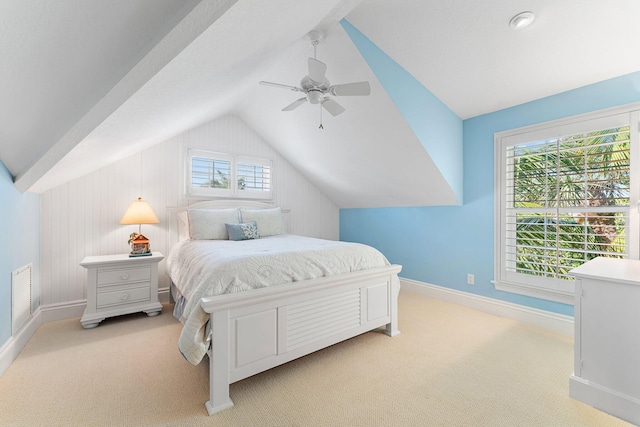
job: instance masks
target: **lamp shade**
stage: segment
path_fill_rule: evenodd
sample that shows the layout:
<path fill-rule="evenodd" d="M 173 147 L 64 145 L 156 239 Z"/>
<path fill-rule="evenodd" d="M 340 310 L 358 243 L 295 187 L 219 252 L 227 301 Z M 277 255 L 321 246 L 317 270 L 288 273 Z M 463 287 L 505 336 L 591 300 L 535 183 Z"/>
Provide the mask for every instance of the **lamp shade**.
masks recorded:
<path fill-rule="evenodd" d="M 159 220 L 148 203 L 148 202 L 139 197 L 136 201 L 132 202 L 119 222 L 121 224 L 154 224 L 159 223 Z"/>

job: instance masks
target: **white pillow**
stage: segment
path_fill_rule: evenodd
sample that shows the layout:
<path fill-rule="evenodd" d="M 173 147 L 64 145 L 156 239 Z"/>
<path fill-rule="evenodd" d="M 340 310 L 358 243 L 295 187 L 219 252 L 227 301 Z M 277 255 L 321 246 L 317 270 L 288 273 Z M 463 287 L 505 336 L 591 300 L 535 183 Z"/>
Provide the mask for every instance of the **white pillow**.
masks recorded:
<path fill-rule="evenodd" d="M 231 209 L 188 209 L 190 238 L 196 240 L 228 240 L 228 234 L 226 228 L 225 223 L 239 223 L 238 209 L 235 208 Z"/>
<path fill-rule="evenodd" d="M 277 208 L 267 209 L 251 209 L 241 208 L 240 210 L 242 223 L 256 221 L 259 234 L 262 237 L 285 234 L 286 232 L 281 210 L 278 206 Z"/>

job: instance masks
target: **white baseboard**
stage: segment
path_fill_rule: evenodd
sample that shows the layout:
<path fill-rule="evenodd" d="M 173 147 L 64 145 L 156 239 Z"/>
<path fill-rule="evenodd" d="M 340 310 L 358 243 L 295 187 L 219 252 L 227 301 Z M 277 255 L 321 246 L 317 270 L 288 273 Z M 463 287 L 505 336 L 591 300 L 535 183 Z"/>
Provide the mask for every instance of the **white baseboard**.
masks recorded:
<path fill-rule="evenodd" d="M 405 278 L 400 278 L 402 290 L 419 294 L 432 298 L 464 306 L 491 314 L 515 320 L 540 327 L 567 336 L 574 337 L 574 321 L 573 317 L 524 306 L 464 292 Z"/>
<path fill-rule="evenodd" d="M 169 303 L 170 301 L 170 292 L 169 287 L 165 287 L 163 288 L 159 288 L 158 290 L 158 294 L 159 302 L 164 303 Z"/>
<path fill-rule="evenodd" d="M 29 318 L 22 327 L 17 331 L 16 335 L 11 337 L 0 349 L 0 375 L 1 377 L 4 373 L 26 345 L 42 323 L 42 311 L 38 308 Z"/>
<path fill-rule="evenodd" d="M 43 323 L 69 319 L 82 316 L 86 307 L 86 300 L 77 300 L 68 302 L 45 305 L 40 307 L 42 314 L 42 321 Z"/>
<path fill-rule="evenodd" d="M 636 425 L 640 425 L 640 400 L 634 397 L 587 380 L 571 374 L 569 388 L 570 396 L 575 399 Z"/>

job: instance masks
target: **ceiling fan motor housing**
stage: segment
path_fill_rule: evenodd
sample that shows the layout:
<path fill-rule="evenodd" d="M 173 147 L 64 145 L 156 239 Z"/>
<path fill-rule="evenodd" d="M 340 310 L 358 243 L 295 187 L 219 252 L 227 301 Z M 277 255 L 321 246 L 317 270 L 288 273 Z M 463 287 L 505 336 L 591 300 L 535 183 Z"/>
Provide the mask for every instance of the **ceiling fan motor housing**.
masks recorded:
<path fill-rule="evenodd" d="M 330 88 L 329 82 L 326 78 L 321 82 L 316 82 L 309 77 L 310 76 L 305 76 L 300 83 L 302 89 L 306 92 L 313 90 L 317 90 L 325 93 Z"/>

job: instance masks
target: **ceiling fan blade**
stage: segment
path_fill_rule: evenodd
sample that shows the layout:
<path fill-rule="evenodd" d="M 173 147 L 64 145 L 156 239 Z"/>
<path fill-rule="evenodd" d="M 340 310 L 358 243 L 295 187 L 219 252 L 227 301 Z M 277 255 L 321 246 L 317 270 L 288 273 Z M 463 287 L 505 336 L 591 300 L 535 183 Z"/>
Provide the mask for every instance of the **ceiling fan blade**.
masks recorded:
<path fill-rule="evenodd" d="M 335 101 L 331 99 L 325 99 L 322 103 L 322 107 L 329 112 L 332 116 L 336 116 L 340 114 L 346 110 L 339 104 Z"/>
<path fill-rule="evenodd" d="M 326 64 L 313 58 L 308 58 L 308 64 L 309 72 L 308 77 L 313 81 L 320 84 L 324 82 L 326 70 Z"/>
<path fill-rule="evenodd" d="M 298 88 L 298 87 L 275 83 L 264 81 L 260 81 L 259 84 L 267 86 L 269 86 L 287 89 L 293 91 L 302 92 L 302 89 Z"/>
<path fill-rule="evenodd" d="M 282 111 L 289 111 L 293 110 L 307 101 L 307 100 L 306 96 L 295 101 L 284 108 L 283 107 Z"/>
<path fill-rule="evenodd" d="M 369 82 L 366 81 L 362 82 L 349 83 L 345 84 L 334 85 L 329 88 L 329 93 L 335 96 L 366 96 L 370 94 L 370 87 Z"/>

